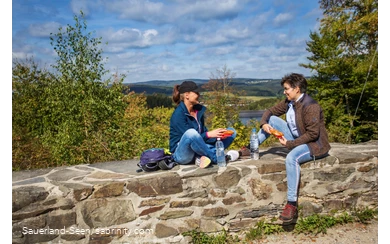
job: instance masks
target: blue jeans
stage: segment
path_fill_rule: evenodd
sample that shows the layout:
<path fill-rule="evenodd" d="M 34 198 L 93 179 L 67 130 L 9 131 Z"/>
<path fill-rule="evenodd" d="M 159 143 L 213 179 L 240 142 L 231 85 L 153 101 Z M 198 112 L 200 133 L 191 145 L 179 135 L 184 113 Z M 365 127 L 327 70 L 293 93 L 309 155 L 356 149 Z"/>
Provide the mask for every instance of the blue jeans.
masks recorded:
<path fill-rule="evenodd" d="M 173 154 L 173 160 L 179 164 L 189 164 L 195 162 L 195 157 L 206 156 L 210 159 L 212 163 L 216 164 L 217 160 L 216 157 L 216 153 L 215 144 L 211 145 L 206 143 L 200 135 L 195 129 L 188 129 L 182 136 L 174 153 Z M 228 128 L 226 129 L 234 131 L 233 135 L 226 138 L 222 139 L 225 149 L 226 149 L 231 145 L 237 134 L 234 128 Z"/>
<path fill-rule="evenodd" d="M 305 143 L 294 148 L 287 154 L 285 162 L 286 167 L 287 183 L 287 201 L 297 201 L 298 189 L 299 182 L 300 178 L 300 164 L 313 160 L 313 156 L 310 156 L 310 152 L 309 147 Z M 268 123 L 270 125 L 274 128 L 282 132 L 287 140 L 294 140 L 295 138 L 292 134 L 288 126 L 286 121 L 280 118 L 275 116 L 271 116 Z M 258 133 L 259 144 L 265 141 L 270 135 L 261 129 Z"/>

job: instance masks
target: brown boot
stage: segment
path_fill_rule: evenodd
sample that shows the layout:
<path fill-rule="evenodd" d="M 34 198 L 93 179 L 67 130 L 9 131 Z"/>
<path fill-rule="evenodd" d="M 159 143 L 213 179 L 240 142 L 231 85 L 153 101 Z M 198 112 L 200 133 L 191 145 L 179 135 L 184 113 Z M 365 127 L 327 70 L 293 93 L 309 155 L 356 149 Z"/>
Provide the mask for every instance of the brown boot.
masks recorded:
<path fill-rule="evenodd" d="M 279 219 L 286 223 L 286 222 L 290 222 L 296 218 L 298 217 L 298 212 L 297 207 L 294 206 L 290 204 L 286 204 L 284 209 L 282 213 L 280 214 Z"/>
<path fill-rule="evenodd" d="M 240 159 L 242 157 L 249 157 L 250 155 L 250 150 L 249 148 L 244 146 L 245 147 L 242 147 L 239 151 L 239 155 Z"/>

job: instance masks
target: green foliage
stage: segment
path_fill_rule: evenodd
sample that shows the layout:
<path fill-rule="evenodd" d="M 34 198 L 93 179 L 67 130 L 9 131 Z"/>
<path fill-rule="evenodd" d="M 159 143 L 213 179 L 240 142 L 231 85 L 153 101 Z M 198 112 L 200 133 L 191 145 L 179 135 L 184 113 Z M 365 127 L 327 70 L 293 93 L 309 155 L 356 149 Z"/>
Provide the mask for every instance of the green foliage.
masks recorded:
<path fill-rule="evenodd" d="M 284 97 L 282 98 L 278 98 L 274 97 L 276 98 L 271 98 L 263 99 L 258 101 L 254 101 L 247 105 L 247 110 L 265 110 L 273 106 L 279 102 L 282 100 L 280 99 L 285 99 Z"/>
<path fill-rule="evenodd" d="M 249 139 L 252 128 L 256 128 L 257 131 L 261 130 L 260 129 L 260 120 L 252 119 L 250 120 L 249 120 L 244 130 L 245 136 L 243 137 L 248 138 Z M 276 144 L 280 145 L 279 139 L 273 136 L 269 136 L 260 146 L 260 148 L 263 148 L 270 147 L 276 143 Z M 285 119 L 285 115 L 282 115 L 281 118 L 284 119 Z M 249 142 L 248 139 L 247 138 L 247 145 L 246 143 L 247 146 Z"/>
<path fill-rule="evenodd" d="M 325 14 L 318 32 L 310 33 L 310 40 L 307 44 L 307 50 L 312 54 L 308 59 L 312 62 L 300 65 L 317 72 L 309 81 L 309 92 L 323 107 L 325 118 L 331 141 L 346 143 L 356 143 L 378 138 L 378 57 L 377 53 L 378 35 L 378 0 L 362 1 L 338 1 L 330 2 L 324 0 L 320 2 Z"/>
<path fill-rule="evenodd" d="M 174 108 L 168 108 L 158 107 L 151 109 L 147 108 L 146 97 L 142 94 L 136 94 L 132 92 L 123 98 L 127 105 L 122 117 L 120 118 L 117 127 L 106 128 L 96 133 L 94 138 L 90 142 L 91 146 L 95 146 L 95 157 L 94 162 L 116 160 L 123 160 L 131 158 L 138 158 L 145 149 L 153 147 L 158 147 L 169 148 L 169 120 Z"/>
<path fill-rule="evenodd" d="M 126 91 L 121 74 L 105 80 L 107 72 L 104 68 L 101 46 L 101 38 L 94 38 L 92 33 L 87 32 L 87 25 L 82 11 L 80 17 L 74 16 L 74 26 L 68 25 L 64 31 L 61 27 L 56 35 L 51 34 L 50 39 L 58 58 L 54 67 L 56 74 L 42 69 L 32 60 L 20 61 L 14 60 L 12 72 L 12 140 L 13 170 L 17 170 L 135 158 L 144 150 L 151 147 L 169 147 L 169 120 L 173 111 L 172 102 L 169 96 L 155 94 L 151 96 Z M 344 142 L 359 142 L 378 138 L 378 63 L 377 59 L 378 25 L 378 0 L 360 1 L 341 1 L 331 2 L 323 0 L 321 5 L 326 15 L 321 21 L 319 32 L 311 33 L 307 49 L 313 55 L 308 58 L 311 62 L 302 66 L 316 71 L 316 75 L 309 79 L 309 93 L 317 99 L 323 108 L 328 131 L 331 141 Z M 243 125 L 239 117 L 239 111 L 246 108 L 263 110 L 275 104 L 281 97 L 251 103 L 241 98 L 242 92 L 237 87 L 249 86 L 254 91 L 260 83 L 265 85 L 263 91 L 271 90 L 273 95 L 281 93 L 275 88 L 281 82 L 267 81 L 243 82 L 232 85 L 234 75 L 225 65 L 204 87 L 208 92 L 203 93 L 205 103 L 208 104 L 206 123 L 209 129 L 221 127 L 234 127 L 237 131 L 237 136 L 230 148 L 237 149 L 247 145 L 251 127 L 260 128 L 259 121 L 252 121 L 247 125 Z M 277 140 L 269 138 L 264 146 L 272 144 Z M 172 88 L 162 87 L 166 94 L 171 92 Z"/>
<path fill-rule="evenodd" d="M 308 233 L 313 234 L 326 233 L 328 228 L 335 226 L 335 225 L 343 223 L 339 219 L 332 216 L 328 216 L 315 214 L 315 215 L 310 216 L 299 220 L 295 226 L 294 231 L 294 232 L 298 234 L 301 233 Z M 347 220 L 349 220 L 345 218 L 342 218 L 342 221 Z"/>
<path fill-rule="evenodd" d="M 284 231 L 284 230 L 281 225 L 266 223 L 263 221 L 259 221 L 254 228 L 251 228 L 246 234 L 246 240 L 249 241 L 263 238 L 266 235 L 274 234 L 279 233 Z"/>
<path fill-rule="evenodd" d="M 360 222 L 365 224 L 369 224 L 369 220 L 375 219 L 378 214 L 378 209 L 372 209 L 367 207 L 364 209 L 354 209 L 351 213 L 343 212 L 340 214 L 338 216 L 336 212 L 334 215 L 322 215 L 316 214 L 300 219 L 295 226 L 294 233 L 299 234 L 299 233 L 312 234 L 326 233 L 328 228 L 338 225 L 354 222 Z"/>
<path fill-rule="evenodd" d="M 213 235 L 208 235 L 202 232 L 201 232 L 195 230 L 182 233 L 183 236 L 187 236 L 191 237 L 191 243 L 196 244 L 202 244 L 206 243 L 213 244 L 217 244 L 236 243 L 240 243 L 240 241 L 237 236 L 234 236 L 227 234 L 226 230 L 224 230 L 217 234 Z"/>
<path fill-rule="evenodd" d="M 128 87 L 129 87 L 130 90 L 135 92 L 138 93 L 144 93 L 148 95 L 159 94 L 161 94 L 167 96 L 172 96 L 172 90 L 173 84 L 172 86 L 168 86 L 169 82 L 164 82 L 164 86 L 160 86 L 153 84 L 154 85 L 145 84 L 141 84 L 135 83 L 137 84 L 124 85 Z"/>
<path fill-rule="evenodd" d="M 245 96 L 268 97 L 272 97 L 283 96 L 283 90 L 280 84 L 281 79 L 258 79 L 238 78 L 232 77 L 231 81 L 229 84 L 235 91 L 239 91 Z M 145 82 L 130 83 L 124 83 L 124 86 L 128 87 L 132 91 L 139 93 L 145 93 L 146 95 L 159 94 L 163 94 L 168 96 L 172 96 L 172 87 L 177 84 L 180 84 L 187 79 L 181 80 L 153 80 Z M 197 86 L 201 86 L 209 81 L 209 79 L 206 80 L 202 79 L 190 79 L 193 81 L 199 85 Z M 201 88 L 200 91 L 202 93 L 207 91 Z"/>
<path fill-rule="evenodd" d="M 53 66 L 59 73 L 60 71 L 63 80 L 75 84 L 82 83 L 80 84 L 96 81 L 101 81 L 102 76 L 108 72 L 104 70 L 102 54 L 102 50 L 98 47 L 101 45 L 101 38 L 94 38 L 91 32 L 87 33 L 87 24 L 82 11 L 80 17 L 75 15 L 74 18 L 75 24 L 72 26 L 68 24 L 65 31 L 62 27 L 59 28 L 59 32 L 53 35 L 52 32 L 50 37 L 51 43 L 58 56 L 57 62 Z"/>
<path fill-rule="evenodd" d="M 44 144 L 49 147 L 52 155 L 57 165 L 68 164 L 93 163 L 95 158 L 95 152 L 108 150 L 102 141 L 109 141 L 102 132 L 108 129 L 118 127 L 117 123 L 122 116 L 125 106 L 122 92 L 123 88 L 121 84 L 123 79 L 119 78 L 109 87 L 110 80 L 100 82 L 106 72 L 103 67 L 101 54 L 103 50 L 99 49 L 100 38 L 93 38 L 91 33 L 86 33 L 87 26 L 85 19 L 82 23 L 79 18 L 75 15 L 75 26 L 68 25 L 65 32 L 60 28 L 58 33 L 51 37 L 51 43 L 58 54 L 58 58 L 54 67 L 59 73 L 54 81 L 43 94 L 46 103 L 42 104 L 42 108 L 45 112 L 43 123 L 45 127 L 42 136 Z M 85 17 L 81 12 L 81 18 Z M 97 139 L 101 143 L 95 143 Z"/>
<path fill-rule="evenodd" d="M 30 131 L 41 131 L 41 123 L 35 118 L 39 117 L 39 109 L 40 111 L 39 103 L 42 102 L 41 95 L 43 92 L 45 87 L 50 83 L 53 78 L 50 73 L 45 70 L 40 70 L 35 62 L 31 59 L 28 59 L 22 62 L 17 60 L 13 61 L 12 80 L 12 106 L 13 112 L 12 116 L 13 124 L 13 132 L 21 135 L 25 132 Z"/>
<path fill-rule="evenodd" d="M 148 148 L 157 147 L 169 148 L 169 121 L 174 109 L 172 108 L 157 107 L 152 109 L 147 108 L 146 96 L 142 94 L 137 94 L 132 92 L 125 96 L 126 103 L 128 104 L 118 129 L 110 131 L 112 140 L 110 144 L 110 147 L 116 159 L 137 158 L 142 152 L 142 151 Z"/>
<path fill-rule="evenodd" d="M 92 38 L 90 33 L 85 34 L 86 22 L 81 23 L 75 15 L 75 27 L 69 26 L 64 33 L 60 27 L 59 33 L 51 37 L 52 42 L 59 58 L 53 66 L 59 73 L 51 74 L 44 70 L 40 70 L 36 64 L 31 60 L 25 63 L 15 61 L 13 67 L 13 141 L 23 143 L 19 148 L 25 148 L 30 142 L 31 148 L 39 149 L 43 152 L 34 155 L 42 155 L 42 161 L 40 166 L 57 166 L 69 164 L 91 163 L 98 159 L 100 151 L 107 153 L 106 145 L 102 143 L 111 139 L 105 137 L 104 131 L 117 128 L 124 111 L 126 104 L 123 100 L 123 88 L 121 84 L 123 78 L 117 78 L 110 87 L 106 86 L 112 81 L 100 82 L 105 73 L 102 63 L 101 52 L 98 48 L 100 42 L 97 38 Z M 16 154 L 19 149 L 15 149 L 15 162 L 19 162 L 12 168 L 19 169 L 35 168 L 37 162 L 27 162 L 24 160 L 30 156 L 34 159 L 33 153 L 28 149 L 24 155 Z"/>
<path fill-rule="evenodd" d="M 283 95 L 283 90 L 280 84 L 280 79 L 255 79 L 236 78 L 232 78 L 232 82 L 230 84 L 233 88 L 234 90 L 239 91 L 244 91 L 246 96 L 269 97 L 274 97 L 278 96 Z"/>
<path fill-rule="evenodd" d="M 207 104 L 207 116 L 206 123 L 210 129 L 213 128 L 222 128 L 233 127 L 237 132 L 237 136 L 230 148 L 234 149 L 238 149 L 248 144 L 247 128 L 241 121 L 239 117 L 240 105 L 247 103 L 240 98 L 240 93 L 232 88 L 230 84 L 234 76 L 225 64 L 221 70 L 217 70 L 218 74 L 215 78 L 213 74 L 209 82 L 202 86 L 203 88 L 209 91 L 203 95 L 204 102 Z"/>
<path fill-rule="evenodd" d="M 362 223 L 365 224 L 369 223 L 369 221 L 377 216 L 378 216 L 378 209 L 373 209 L 366 207 L 366 208 L 362 210 L 356 209 L 353 211 L 352 215 L 356 217 L 355 218 L 357 221 Z"/>
<path fill-rule="evenodd" d="M 326 234 L 328 229 L 340 225 L 356 222 L 360 222 L 364 224 L 368 224 L 370 220 L 375 219 L 378 214 L 378 209 L 364 208 L 366 209 L 356 209 L 349 213 L 345 211 L 341 212 L 335 211 L 328 215 L 315 214 L 304 218 L 299 218 L 298 222 L 294 225 L 293 234 L 303 234 L 316 235 L 321 233 Z M 191 243 L 205 243 L 251 243 L 254 241 L 263 239 L 265 236 L 275 234 L 282 233 L 286 231 L 283 225 L 276 224 L 273 218 L 270 223 L 266 223 L 264 220 L 260 220 L 255 226 L 244 232 L 245 236 L 244 240 L 240 240 L 237 235 L 228 234 L 225 230 L 216 234 L 208 234 L 194 230 L 182 233 L 183 236 L 190 236 L 192 240 Z"/>
<path fill-rule="evenodd" d="M 154 93 L 154 94 L 146 96 L 147 100 L 146 99 L 148 108 L 163 107 L 169 108 L 173 108 L 174 106 L 173 101 L 171 96 L 163 95 L 165 94 Z"/>
<path fill-rule="evenodd" d="M 13 64 L 12 75 L 12 159 L 12 166 L 13 170 L 25 169 L 39 165 L 50 166 L 49 162 L 51 157 L 49 149 L 43 145 L 43 141 L 39 136 L 43 134 L 44 128 L 43 119 L 44 113 L 41 104 L 45 103 L 45 99 L 42 95 L 54 78 L 48 71 L 39 69 L 38 65 L 31 59 L 23 61 L 14 60 Z"/>

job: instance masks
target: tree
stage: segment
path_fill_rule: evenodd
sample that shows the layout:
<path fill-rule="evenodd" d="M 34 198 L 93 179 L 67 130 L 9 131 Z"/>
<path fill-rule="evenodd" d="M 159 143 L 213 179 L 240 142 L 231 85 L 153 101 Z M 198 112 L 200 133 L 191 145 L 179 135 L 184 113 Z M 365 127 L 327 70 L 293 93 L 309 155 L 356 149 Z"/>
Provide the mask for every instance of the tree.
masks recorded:
<path fill-rule="evenodd" d="M 13 138 L 35 138 L 50 155 L 49 166 L 56 166 L 68 164 L 92 163 L 104 158 L 114 159 L 115 155 L 112 153 L 110 133 L 106 133 L 119 128 L 127 104 L 124 100 L 122 81 L 124 76 L 115 76 L 113 82 L 109 79 L 102 81 L 106 72 L 103 65 L 102 51 L 99 47 L 101 43 L 99 38 L 92 37 L 92 33 L 86 33 L 87 25 L 85 20 L 81 21 L 78 16 L 74 16 L 75 26 L 68 25 L 65 31 L 61 27 L 56 35 L 51 34 L 51 43 L 59 56 L 53 67 L 57 72 L 53 74 L 40 70 L 34 63 L 30 65 L 16 62 L 13 68 L 13 131 Z M 82 11 L 80 18 L 84 18 Z M 25 167 L 34 167 L 33 164 Z"/>
<path fill-rule="evenodd" d="M 240 104 L 246 104 L 240 97 L 240 92 L 232 88 L 230 84 L 235 75 L 225 64 L 221 69 L 217 69 L 217 74 L 212 73 L 209 82 L 202 86 L 209 92 L 203 94 L 205 104 L 207 104 L 207 116 L 206 123 L 211 124 L 211 128 L 225 128 L 231 126 L 237 130 L 237 137 L 231 147 L 241 147 L 248 144 L 249 132 L 247 128 L 242 123 L 239 117 Z"/>
<path fill-rule="evenodd" d="M 228 68 L 226 64 L 221 68 L 217 68 L 217 74 L 211 73 L 210 82 L 211 83 L 215 82 L 215 86 L 213 88 L 214 90 L 218 89 L 218 91 L 220 87 L 222 87 L 223 93 L 226 94 L 227 92 L 231 92 L 231 90 L 228 90 L 229 86 L 236 74 L 234 73 L 229 69 Z"/>
<path fill-rule="evenodd" d="M 309 64 L 299 64 L 310 69 L 315 73 L 309 80 L 309 91 L 320 103 L 324 109 L 325 117 L 331 140 L 346 143 L 366 141 L 372 139 L 377 139 L 378 113 L 378 58 L 377 54 L 378 34 L 378 0 L 373 0 L 320 0 L 320 6 L 323 10 L 324 16 L 321 20 L 319 31 L 310 33 L 310 40 L 307 44 L 307 49 L 311 54 Z"/>
<path fill-rule="evenodd" d="M 12 76 L 12 166 L 13 170 L 33 168 L 37 165 L 47 165 L 50 160 L 50 152 L 48 148 L 44 146 L 40 137 L 44 130 L 42 104 L 45 103 L 44 96 L 44 91 L 50 84 L 54 78 L 47 70 L 39 68 L 38 64 L 31 58 L 21 61 L 16 59 L 13 61 Z"/>
<path fill-rule="evenodd" d="M 173 108 L 174 106 L 174 104 L 171 97 L 164 94 L 158 93 L 154 93 L 151 95 L 147 95 L 146 98 L 148 108 L 162 107 L 169 108 Z"/>

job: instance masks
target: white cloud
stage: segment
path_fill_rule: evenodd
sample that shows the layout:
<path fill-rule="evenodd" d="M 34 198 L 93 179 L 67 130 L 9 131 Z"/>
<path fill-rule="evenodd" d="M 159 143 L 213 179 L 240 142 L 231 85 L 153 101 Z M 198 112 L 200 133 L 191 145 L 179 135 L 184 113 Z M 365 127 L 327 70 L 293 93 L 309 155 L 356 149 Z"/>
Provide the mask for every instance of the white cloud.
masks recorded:
<path fill-rule="evenodd" d="M 282 13 L 278 14 L 274 19 L 273 22 L 275 26 L 279 26 L 278 27 L 290 22 L 294 17 L 292 14 L 288 13 Z"/>
<path fill-rule="evenodd" d="M 109 58 L 104 68 L 128 75 L 127 80 L 140 81 L 155 79 L 206 78 L 224 64 L 231 65 L 232 71 L 243 77 L 282 77 L 278 73 L 296 66 L 298 61 L 302 60 L 307 56 L 305 40 L 308 40 L 309 31 L 319 25 L 315 20 L 320 14 L 315 0 L 300 0 L 298 4 L 283 0 L 277 4 L 273 1 L 235 0 L 167 0 L 163 1 L 153 0 L 118 0 L 104 1 L 72 0 L 69 4 L 62 1 L 49 3 L 47 8 L 41 9 L 41 5 L 20 0 L 14 0 L 19 7 L 12 10 L 19 17 L 13 21 L 13 57 L 22 57 L 27 54 L 48 62 L 55 57 L 48 38 L 49 34 L 58 32 L 58 27 L 75 24 L 72 17 L 82 9 L 87 17 L 88 32 L 93 31 L 96 37 L 102 37 L 102 42 L 108 44 L 101 47 L 105 50 L 103 54 Z M 25 14 L 28 9 L 35 9 L 33 16 Z M 292 7 L 301 8 L 296 11 Z"/>
<path fill-rule="evenodd" d="M 40 23 L 32 23 L 29 27 L 29 34 L 34 37 L 49 37 L 51 32 L 52 33 L 54 34 L 58 32 L 59 27 L 61 27 L 61 24 L 56 22 L 47 22 L 42 24 Z"/>

